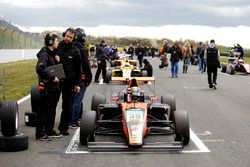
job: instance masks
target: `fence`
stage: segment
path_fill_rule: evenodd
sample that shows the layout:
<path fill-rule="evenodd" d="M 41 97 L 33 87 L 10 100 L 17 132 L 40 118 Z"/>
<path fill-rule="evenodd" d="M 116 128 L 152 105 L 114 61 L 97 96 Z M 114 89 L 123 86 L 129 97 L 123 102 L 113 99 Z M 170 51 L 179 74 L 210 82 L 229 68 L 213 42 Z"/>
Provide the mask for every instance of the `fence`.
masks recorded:
<path fill-rule="evenodd" d="M 0 49 L 28 49 L 41 48 L 39 47 L 43 46 L 43 36 L 40 34 L 23 32 L 19 30 L 15 30 L 8 28 L 0 26 Z"/>
<path fill-rule="evenodd" d="M 4 67 L 0 67 L 0 82 L 1 90 L 0 91 L 2 95 L 2 100 L 5 100 L 6 94 L 6 89 L 5 74 L 5 68 Z"/>

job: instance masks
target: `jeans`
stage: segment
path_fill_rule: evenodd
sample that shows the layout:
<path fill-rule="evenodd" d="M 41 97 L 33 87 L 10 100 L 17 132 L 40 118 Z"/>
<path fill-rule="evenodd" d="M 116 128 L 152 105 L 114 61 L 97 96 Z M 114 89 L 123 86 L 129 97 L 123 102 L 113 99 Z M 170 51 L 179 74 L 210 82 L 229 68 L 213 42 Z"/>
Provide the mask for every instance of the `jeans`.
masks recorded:
<path fill-rule="evenodd" d="M 202 72 L 205 72 L 206 70 L 206 63 L 204 58 L 201 58 L 200 61 L 200 68 Z"/>
<path fill-rule="evenodd" d="M 83 81 L 80 85 L 80 92 L 77 94 L 75 94 L 74 99 L 72 114 L 72 116 L 71 123 L 73 124 L 77 124 L 77 119 L 78 121 L 81 111 L 81 104 L 83 100 L 85 92 L 87 87 L 86 87 L 84 82 Z"/>
<path fill-rule="evenodd" d="M 177 77 L 178 75 L 179 62 L 178 61 L 176 62 L 172 61 L 171 64 L 171 73 L 173 78 L 174 76 Z"/>
<path fill-rule="evenodd" d="M 187 73 L 188 66 L 190 61 L 190 58 L 184 58 L 183 63 L 183 73 Z"/>

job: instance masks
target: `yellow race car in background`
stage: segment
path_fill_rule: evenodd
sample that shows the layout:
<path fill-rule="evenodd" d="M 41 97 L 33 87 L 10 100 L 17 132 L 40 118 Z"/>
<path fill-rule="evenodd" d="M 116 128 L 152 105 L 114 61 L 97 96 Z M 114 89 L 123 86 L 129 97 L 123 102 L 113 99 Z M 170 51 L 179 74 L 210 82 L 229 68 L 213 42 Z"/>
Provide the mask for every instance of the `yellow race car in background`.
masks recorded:
<path fill-rule="evenodd" d="M 133 65 L 130 64 L 136 62 L 136 60 L 117 60 L 120 64 L 121 62 L 120 66 L 118 66 L 108 69 L 106 75 L 106 83 L 110 83 L 108 82 L 112 81 L 112 77 L 119 77 L 122 79 L 119 81 L 124 82 L 125 82 L 132 77 L 147 77 L 147 71 L 142 70 L 137 67 Z"/>

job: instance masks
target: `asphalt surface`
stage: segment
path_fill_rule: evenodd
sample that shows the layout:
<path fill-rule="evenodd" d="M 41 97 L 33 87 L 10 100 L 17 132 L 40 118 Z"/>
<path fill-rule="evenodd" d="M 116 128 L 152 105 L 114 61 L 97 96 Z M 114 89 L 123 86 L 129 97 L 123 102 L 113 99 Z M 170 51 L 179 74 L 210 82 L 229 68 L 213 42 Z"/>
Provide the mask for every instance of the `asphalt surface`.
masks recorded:
<path fill-rule="evenodd" d="M 70 136 L 60 138 L 47 142 L 35 141 L 35 128 L 24 126 L 24 112 L 30 111 L 30 98 L 19 105 L 20 115 L 19 131 L 29 136 L 29 149 L 24 151 L 16 152 L 0 152 L 0 166 L 9 167 L 52 167 L 101 166 L 117 167 L 118 166 L 158 166 L 179 167 L 183 166 L 202 167 L 233 167 L 237 166 L 242 167 L 250 167 L 249 153 L 250 145 L 250 105 L 249 101 L 250 97 L 250 76 L 237 74 L 232 76 L 220 73 L 218 75 L 218 90 L 208 88 L 206 73 L 201 73 L 196 66 L 189 66 L 188 74 L 182 74 L 182 66 L 180 69 L 178 78 L 170 78 L 170 68 L 163 70 L 158 70 L 159 59 L 150 60 L 154 67 L 155 84 L 141 86 L 150 94 L 163 95 L 167 93 L 171 93 L 175 95 L 177 104 L 177 110 L 185 110 L 188 112 L 191 131 L 193 132 L 190 143 L 180 152 L 149 152 L 145 153 L 141 152 L 114 152 L 108 153 L 104 152 L 94 153 L 90 152 L 78 143 L 76 130 L 70 129 Z M 84 101 L 84 109 L 89 111 L 92 95 L 96 92 L 103 94 L 109 97 L 113 93 L 124 88 L 124 85 L 113 85 L 92 83 L 87 90 Z M 61 110 L 61 105 L 59 102 L 55 129 L 57 128 Z"/>

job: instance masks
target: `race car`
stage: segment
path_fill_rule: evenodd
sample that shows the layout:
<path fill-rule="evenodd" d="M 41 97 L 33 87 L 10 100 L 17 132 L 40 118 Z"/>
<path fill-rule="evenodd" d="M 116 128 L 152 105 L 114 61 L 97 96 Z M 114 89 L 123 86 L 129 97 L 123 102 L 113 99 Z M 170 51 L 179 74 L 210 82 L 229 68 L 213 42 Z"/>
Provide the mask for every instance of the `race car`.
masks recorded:
<path fill-rule="evenodd" d="M 128 62 L 135 67 L 137 66 L 137 60 L 133 60 L 129 59 L 131 58 L 131 55 L 129 54 L 122 54 L 120 52 L 116 58 L 116 60 L 112 60 L 110 63 L 110 66 L 113 67 L 118 67 L 122 66 L 125 62 Z"/>
<path fill-rule="evenodd" d="M 106 101 L 106 97 L 100 94 L 94 94 L 92 99 L 91 110 L 84 112 L 82 116 L 82 122 L 80 128 L 80 143 L 83 145 L 87 145 L 87 148 L 91 150 L 117 150 L 121 149 L 130 150 L 147 149 L 160 150 L 164 149 L 171 150 L 179 150 L 183 149 L 183 146 L 188 144 L 190 140 L 188 113 L 184 110 L 176 111 L 176 107 L 175 96 L 168 94 L 161 97 L 160 103 L 156 103 L 157 97 L 153 95 L 147 95 L 139 85 L 137 79 L 131 79 L 125 90 L 120 91 L 117 95 L 111 97 L 112 102 L 108 103 Z M 113 142 L 95 142 L 95 137 L 98 135 L 116 135 L 124 137 L 125 141 L 123 143 Z M 145 142 L 145 138 L 150 135 L 169 135 L 174 136 L 173 141 L 167 142 L 160 142 L 158 141 L 149 143 Z"/>
<path fill-rule="evenodd" d="M 108 84 L 111 81 L 113 81 L 113 77 L 121 77 L 120 80 L 122 82 L 127 82 L 128 79 L 132 77 L 146 77 L 148 76 L 147 71 L 141 70 L 132 65 L 127 61 L 126 62 L 122 62 L 122 64 L 117 68 L 111 68 L 108 70 L 107 71 L 106 76 L 106 80 L 105 80 Z"/>
<path fill-rule="evenodd" d="M 246 64 L 242 59 L 238 59 L 237 57 L 228 57 L 227 62 L 228 63 L 223 63 L 221 66 L 221 72 L 230 74 L 232 75 L 236 73 L 237 72 L 241 73 L 250 74 L 250 64 Z"/>

